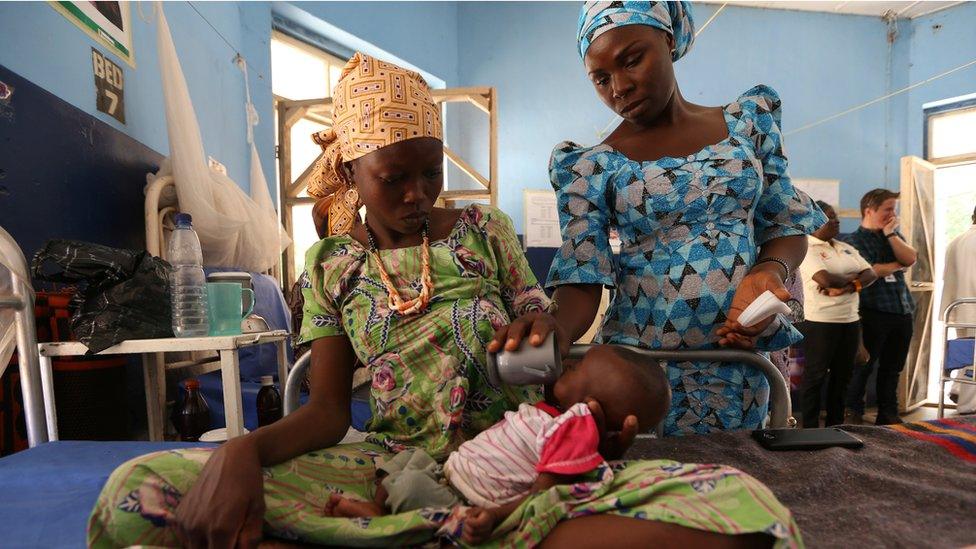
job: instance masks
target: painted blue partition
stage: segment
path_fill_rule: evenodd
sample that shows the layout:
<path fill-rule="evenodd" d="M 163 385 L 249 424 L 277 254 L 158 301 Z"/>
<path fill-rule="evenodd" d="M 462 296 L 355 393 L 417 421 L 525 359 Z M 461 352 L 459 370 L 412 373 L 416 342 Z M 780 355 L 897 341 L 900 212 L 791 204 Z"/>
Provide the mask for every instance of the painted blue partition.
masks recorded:
<path fill-rule="evenodd" d="M 0 102 L 0 224 L 14 237 L 28 259 L 50 238 L 78 239 L 118 247 L 141 249 L 145 247 L 144 236 L 143 191 L 146 173 L 156 171 L 163 156 L 118 130 L 67 103 L 0 65 L 0 81 L 13 88 L 13 95 L 5 102 Z"/>

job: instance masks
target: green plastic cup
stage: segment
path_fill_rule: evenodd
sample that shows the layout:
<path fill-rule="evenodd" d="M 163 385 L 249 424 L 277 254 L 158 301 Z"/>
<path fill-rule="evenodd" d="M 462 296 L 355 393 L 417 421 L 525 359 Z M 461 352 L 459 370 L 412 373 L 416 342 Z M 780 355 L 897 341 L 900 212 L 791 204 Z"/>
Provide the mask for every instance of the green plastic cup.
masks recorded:
<path fill-rule="evenodd" d="M 241 283 L 221 282 L 207 282 L 208 314 L 210 325 L 209 336 L 216 336 L 241 335 L 241 325 L 242 319 L 252 312 L 255 299 L 253 290 L 242 287 Z M 243 311 L 244 293 L 250 294 L 250 306 L 247 311 Z"/>

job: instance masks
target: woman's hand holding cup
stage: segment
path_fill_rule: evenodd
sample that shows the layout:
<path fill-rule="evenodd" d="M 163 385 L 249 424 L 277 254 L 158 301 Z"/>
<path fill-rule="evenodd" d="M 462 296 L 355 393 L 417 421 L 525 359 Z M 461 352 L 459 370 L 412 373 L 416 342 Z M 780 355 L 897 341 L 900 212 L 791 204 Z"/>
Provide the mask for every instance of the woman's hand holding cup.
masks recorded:
<path fill-rule="evenodd" d="M 557 345 L 562 357 L 567 357 L 569 350 L 569 343 L 564 331 L 553 316 L 546 312 L 531 312 L 525 314 L 508 324 L 497 329 L 487 348 L 488 352 L 497 353 L 503 350 L 512 351 L 518 351 L 524 339 L 528 339 L 529 344 L 538 347 L 544 343 L 550 333 L 555 333 Z"/>

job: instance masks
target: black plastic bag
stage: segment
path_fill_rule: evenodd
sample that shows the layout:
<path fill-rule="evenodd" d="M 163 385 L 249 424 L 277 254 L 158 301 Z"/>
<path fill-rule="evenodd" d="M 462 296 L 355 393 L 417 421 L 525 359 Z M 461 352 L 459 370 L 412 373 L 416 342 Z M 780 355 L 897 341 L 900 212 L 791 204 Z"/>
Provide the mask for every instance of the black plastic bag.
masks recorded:
<path fill-rule="evenodd" d="M 51 240 L 33 257 L 32 272 L 34 277 L 42 281 L 71 284 L 80 286 L 70 305 L 72 315 L 70 324 L 74 335 L 89 348 L 89 354 L 95 354 L 124 340 L 173 337 L 171 322 L 171 305 L 169 283 L 170 264 L 146 252 L 114 248 L 92 243 L 64 240 Z"/>

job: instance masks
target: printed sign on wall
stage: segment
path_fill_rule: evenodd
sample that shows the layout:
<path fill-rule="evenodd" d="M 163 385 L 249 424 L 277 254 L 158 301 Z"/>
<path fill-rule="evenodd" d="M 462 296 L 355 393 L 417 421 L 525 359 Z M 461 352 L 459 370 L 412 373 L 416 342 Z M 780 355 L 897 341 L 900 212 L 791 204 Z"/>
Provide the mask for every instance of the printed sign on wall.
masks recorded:
<path fill-rule="evenodd" d="M 839 187 L 840 181 L 835 179 L 825 179 L 793 178 L 792 182 L 795 188 L 802 190 L 814 200 L 819 200 L 823 201 L 837 209 L 840 207 L 840 198 Z"/>
<path fill-rule="evenodd" d="M 562 242 L 559 224 L 556 195 L 554 191 L 548 190 L 529 190 L 524 191 L 524 213 L 525 217 L 524 234 L 524 248 L 558 248 Z"/>
<path fill-rule="evenodd" d="M 121 68 L 92 47 L 92 65 L 97 96 L 97 106 L 98 110 L 116 118 L 121 123 L 125 124 L 124 97 L 124 76 Z"/>
<path fill-rule="evenodd" d="M 53 7 L 87 34 L 114 53 L 134 68 L 134 57 L 132 49 L 132 36 L 130 22 L 130 2 L 124 1 L 53 1 L 49 3 Z"/>

